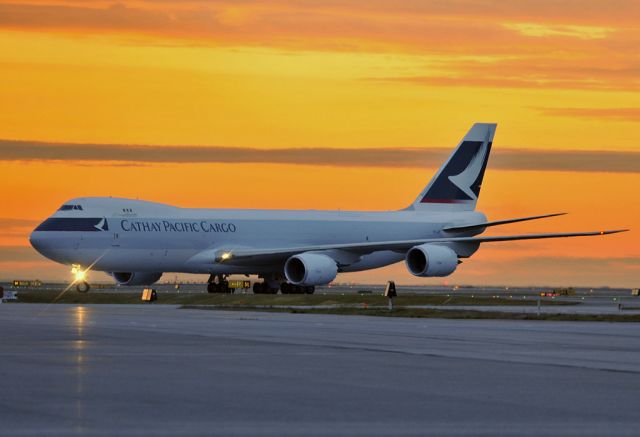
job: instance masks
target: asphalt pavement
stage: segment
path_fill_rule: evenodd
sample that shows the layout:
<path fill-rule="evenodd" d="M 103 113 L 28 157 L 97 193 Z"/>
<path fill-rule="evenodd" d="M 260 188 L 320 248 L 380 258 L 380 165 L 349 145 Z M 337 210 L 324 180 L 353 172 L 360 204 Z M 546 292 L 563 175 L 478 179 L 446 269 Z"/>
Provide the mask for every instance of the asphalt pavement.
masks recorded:
<path fill-rule="evenodd" d="M 417 319 L 251 312 L 188 310 L 166 305 L 68 305 L 0 304 L 0 435 L 136 434 L 143 435 L 434 435 L 636 435 L 640 426 L 640 327 L 635 323 Z"/>

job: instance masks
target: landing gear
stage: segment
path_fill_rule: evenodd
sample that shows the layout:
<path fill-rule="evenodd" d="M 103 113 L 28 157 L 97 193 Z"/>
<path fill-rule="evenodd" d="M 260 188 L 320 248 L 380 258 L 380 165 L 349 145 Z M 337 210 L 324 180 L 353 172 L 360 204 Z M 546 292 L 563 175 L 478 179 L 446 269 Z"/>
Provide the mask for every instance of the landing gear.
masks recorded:
<path fill-rule="evenodd" d="M 86 277 L 88 269 L 85 270 L 84 271 L 80 265 L 74 264 L 72 267 L 71 272 L 74 277 L 74 281 L 72 282 L 72 286 L 75 282 L 75 287 L 77 291 L 81 293 L 85 293 L 89 291 L 91 287 L 89 283 L 87 282 Z"/>
<path fill-rule="evenodd" d="M 229 288 L 228 282 L 226 279 L 226 275 L 221 274 L 217 275 L 211 275 L 208 281 L 207 286 L 207 293 L 233 293 L 234 289 Z"/>
<path fill-rule="evenodd" d="M 315 286 L 305 286 L 295 285 L 287 282 L 283 282 L 280 286 L 280 291 L 281 289 L 282 294 L 313 294 L 315 290 Z"/>
<path fill-rule="evenodd" d="M 253 290 L 254 294 L 277 294 L 278 290 L 278 288 L 274 288 L 270 287 L 268 283 L 264 282 L 255 282 L 253 285 Z"/>
<path fill-rule="evenodd" d="M 315 290 L 315 286 L 304 286 L 292 284 L 286 281 L 283 275 L 276 275 L 272 274 L 268 276 L 260 276 L 260 278 L 264 279 L 264 282 L 255 282 L 253 285 L 253 290 L 254 294 L 277 294 L 279 289 L 282 294 L 313 294 Z"/>
<path fill-rule="evenodd" d="M 90 289 L 91 287 L 89 283 L 85 281 L 81 281 L 76 283 L 76 290 L 81 293 L 87 293 Z"/>

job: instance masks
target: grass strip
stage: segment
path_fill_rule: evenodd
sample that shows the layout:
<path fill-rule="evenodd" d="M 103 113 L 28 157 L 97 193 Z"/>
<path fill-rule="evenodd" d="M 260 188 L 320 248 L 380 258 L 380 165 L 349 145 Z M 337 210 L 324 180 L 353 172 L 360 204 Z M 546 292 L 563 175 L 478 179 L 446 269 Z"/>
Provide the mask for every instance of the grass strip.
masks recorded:
<path fill-rule="evenodd" d="M 377 295 L 337 294 L 293 295 L 216 294 L 200 293 L 158 293 L 157 304 L 192 305 L 219 305 L 244 307 L 249 306 L 273 305 L 292 306 L 326 306 L 337 305 L 386 306 L 388 301 L 384 296 Z M 527 306 L 537 306 L 537 300 L 533 299 L 513 298 L 486 296 L 472 296 L 406 294 L 398 297 L 394 300 L 396 306 L 438 305 Z M 57 303 L 86 304 L 136 304 L 141 303 L 141 292 L 95 293 L 79 293 L 71 289 L 59 299 Z M 43 290 L 41 291 L 19 291 L 18 296 L 18 302 L 31 303 L 51 303 L 61 290 Z M 553 300 L 542 300 L 542 306 L 559 305 L 574 305 L 579 303 Z"/>
<path fill-rule="evenodd" d="M 190 305 L 182 305 L 181 309 L 250 311 L 279 312 L 297 314 L 357 315 L 364 316 L 391 317 L 420 318 L 465 319 L 474 319 L 535 320 L 558 321 L 620 322 L 640 322 L 640 315 L 619 314 L 582 314 L 544 313 L 538 315 L 534 313 L 523 313 L 492 311 L 432 309 L 398 308 L 391 311 L 379 308 L 366 308 L 347 307 L 308 309 L 273 307 L 254 307 Z"/>

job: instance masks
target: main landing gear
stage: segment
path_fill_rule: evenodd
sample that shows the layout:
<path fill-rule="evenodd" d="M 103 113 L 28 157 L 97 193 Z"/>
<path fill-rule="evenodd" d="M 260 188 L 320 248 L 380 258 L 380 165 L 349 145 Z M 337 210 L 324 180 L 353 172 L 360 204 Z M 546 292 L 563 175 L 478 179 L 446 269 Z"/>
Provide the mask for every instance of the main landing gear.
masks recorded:
<path fill-rule="evenodd" d="M 226 275 L 218 274 L 220 275 L 211 275 L 208 281 L 207 286 L 207 293 L 234 293 L 234 289 L 230 288 L 227 280 L 226 279 Z"/>
<path fill-rule="evenodd" d="M 267 281 L 264 282 L 258 282 L 254 283 L 253 288 L 254 294 L 277 294 L 279 289 L 282 294 L 313 294 L 316 288 L 312 286 L 300 286 L 285 282 L 280 283 L 280 284 Z"/>
<path fill-rule="evenodd" d="M 287 282 L 283 282 L 280 286 L 281 294 L 313 294 L 315 290 L 315 286 L 301 286 L 292 284 Z"/>
<path fill-rule="evenodd" d="M 275 287 L 271 287 L 267 282 L 255 282 L 253 285 L 253 290 L 254 294 L 277 294 L 279 288 Z"/>

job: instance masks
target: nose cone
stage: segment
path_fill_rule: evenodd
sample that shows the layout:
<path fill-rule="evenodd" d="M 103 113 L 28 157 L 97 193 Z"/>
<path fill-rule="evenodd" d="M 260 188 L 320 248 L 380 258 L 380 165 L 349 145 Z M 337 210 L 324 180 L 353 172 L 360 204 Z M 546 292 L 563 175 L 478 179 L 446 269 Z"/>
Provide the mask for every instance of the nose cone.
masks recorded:
<path fill-rule="evenodd" d="M 45 245 L 43 233 L 35 230 L 30 233 L 29 239 L 30 243 L 34 249 L 43 255 L 45 255 L 46 248 Z"/>

